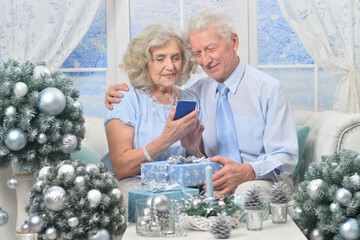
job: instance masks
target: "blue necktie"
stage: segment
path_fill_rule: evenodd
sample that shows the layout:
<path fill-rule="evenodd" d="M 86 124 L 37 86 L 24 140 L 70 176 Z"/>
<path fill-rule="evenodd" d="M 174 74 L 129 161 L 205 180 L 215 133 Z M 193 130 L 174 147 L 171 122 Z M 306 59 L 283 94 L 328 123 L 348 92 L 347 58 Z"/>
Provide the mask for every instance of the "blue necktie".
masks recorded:
<path fill-rule="evenodd" d="M 243 163 L 240 154 L 234 121 L 232 112 L 227 96 L 229 90 L 225 84 L 220 83 L 217 88 L 219 95 L 217 102 L 216 113 L 216 131 L 217 145 L 218 155 L 228 158 L 239 163 Z"/>

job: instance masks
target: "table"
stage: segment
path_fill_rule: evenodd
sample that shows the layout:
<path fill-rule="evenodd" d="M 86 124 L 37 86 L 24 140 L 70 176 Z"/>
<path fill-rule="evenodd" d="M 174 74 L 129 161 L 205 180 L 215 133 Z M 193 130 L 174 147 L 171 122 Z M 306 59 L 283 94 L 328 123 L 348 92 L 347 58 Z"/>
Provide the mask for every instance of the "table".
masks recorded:
<path fill-rule="evenodd" d="M 229 239 L 247 239 L 262 240 L 286 240 L 290 239 L 295 240 L 304 240 L 308 239 L 305 236 L 289 216 L 288 216 L 286 224 L 274 224 L 271 220 L 271 215 L 269 218 L 263 222 L 263 229 L 260 231 L 248 231 L 245 222 L 240 222 L 240 227 L 236 229 L 231 231 L 231 235 Z M 179 237 L 174 239 L 185 240 L 193 240 L 212 239 L 216 239 L 208 232 L 185 230 L 187 233 L 187 237 Z M 158 238 L 148 237 L 144 237 L 136 235 L 136 230 L 135 223 L 129 223 L 125 232 L 122 239 L 124 240 L 143 239 L 143 240 L 164 239 L 160 237 Z"/>

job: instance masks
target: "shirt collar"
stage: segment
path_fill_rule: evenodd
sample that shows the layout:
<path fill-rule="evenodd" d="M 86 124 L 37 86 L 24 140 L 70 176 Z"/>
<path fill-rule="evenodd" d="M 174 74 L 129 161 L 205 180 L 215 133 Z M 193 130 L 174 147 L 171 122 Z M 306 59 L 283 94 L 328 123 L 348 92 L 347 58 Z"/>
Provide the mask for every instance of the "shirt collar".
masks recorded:
<path fill-rule="evenodd" d="M 240 61 L 238 65 L 232 74 L 228 77 L 224 83 L 229 89 L 229 91 L 235 94 L 240 83 L 244 75 L 245 69 L 246 69 L 246 65 L 241 62 Z M 218 83 L 216 83 L 215 86 L 215 94 L 217 94 L 217 89 Z"/>

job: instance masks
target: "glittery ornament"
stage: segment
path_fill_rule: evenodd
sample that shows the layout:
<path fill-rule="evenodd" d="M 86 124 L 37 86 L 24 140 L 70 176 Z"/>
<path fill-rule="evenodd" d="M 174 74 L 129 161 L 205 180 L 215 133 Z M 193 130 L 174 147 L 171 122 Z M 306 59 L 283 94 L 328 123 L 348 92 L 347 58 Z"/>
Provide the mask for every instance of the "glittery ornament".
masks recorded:
<path fill-rule="evenodd" d="M 309 197 L 313 200 L 314 200 L 318 199 L 319 195 L 319 189 L 325 185 L 326 183 L 321 179 L 315 179 L 310 182 L 307 187 L 307 193 Z"/>
<path fill-rule="evenodd" d="M 26 220 L 25 223 L 21 225 L 21 228 L 20 229 L 23 234 L 27 234 L 30 233 L 30 229 L 28 224 Z"/>
<path fill-rule="evenodd" d="M 119 200 L 121 197 L 121 193 L 120 189 L 116 188 L 115 188 L 113 189 L 112 189 L 111 193 L 117 197 Z"/>
<path fill-rule="evenodd" d="M 352 193 L 348 190 L 345 188 L 341 188 L 337 190 L 335 196 L 336 201 L 341 205 L 344 206 L 348 205 L 351 202 L 352 198 Z"/>
<path fill-rule="evenodd" d="M 196 198 L 192 199 L 191 203 L 191 207 L 195 209 L 200 209 L 202 201 L 200 198 Z"/>
<path fill-rule="evenodd" d="M 55 228 L 51 227 L 52 228 L 48 228 L 45 232 L 45 237 L 50 240 L 55 240 L 57 237 L 57 230 Z"/>
<path fill-rule="evenodd" d="M 63 209 L 65 204 L 66 197 L 66 193 L 64 189 L 60 187 L 56 186 L 55 186 L 46 190 L 46 191 L 44 194 L 44 203 L 47 208 L 54 211 L 59 211 Z"/>
<path fill-rule="evenodd" d="M 79 219 L 77 217 L 73 217 L 69 219 L 68 220 L 68 225 L 73 228 L 78 226 L 79 224 Z"/>
<path fill-rule="evenodd" d="M 5 138 L 5 145 L 10 149 L 14 151 L 18 151 L 22 149 L 26 146 L 27 142 L 27 137 L 25 133 L 22 129 L 18 128 L 11 128 L 7 134 Z"/>
<path fill-rule="evenodd" d="M 79 188 L 83 188 L 85 185 L 85 180 L 83 176 L 77 176 L 74 181 L 75 185 Z"/>
<path fill-rule="evenodd" d="M 85 170 L 87 172 L 101 173 L 100 172 L 100 171 L 96 164 L 92 163 L 88 163 L 87 165 L 86 163 Z"/>
<path fill-rule="evenodd" d="M 153 202 L 153 206 L 157 208 L 155 209 L 160 212 L 164 212 L 168 210 L 169 208 L 170 202 L 167 196 L 163 194 L 159 194 L 155 196 L 154 197 Z"/>
<path fill-rule="evenodd" d="M 98 230 L 96 234 L 94 235 L 89 236 L 87 240 L 110 240 L 110 236 L 109 232 L 105 229 L 103 229 L 105 228 Z"/>
<path fill-rule="evenodd" d="M 19 98 L 25 96 L 27 94 L 28 90 L 28 89 L 27 85 L 23 82 L 17 82 L 14 86 L 13 92 L 14 92 L 15 97 Z"/>
<path fill-rule="evenodd" d="M 40 97 L 39 102 L 37 106 L 40 111 L 40 112 L 49 114 L 54 116 L 58 115 L 63 112 L 64 108 L 65 110 L 66 100 L 64 94 L 58 89 L 53 87 L 49 87 L 44 89 L 40 92 Z"/>
<path fill-rule="evenodd" d="M 58 178 L 64 176 L 65 176 L 65 180 L 68 181 L 74 177 L 75 175 L 75 169 L 72 165 L 68 164 L 64 164 L 66 165 L 61 166 L 58 171 Z"/>
<path fill-rule="evenodd" d="M 39 179 L 45 179 L 48 175 L 49 177 L 51 173 L 50 171 L 51 167 L 49 166 L 44 166 L 46 167 L 42 167 L 39 172 L 39 176 L 38 174 Z"/>
<path fill-rule="evenodd" d="M 8 213 L 0 208 L 0 226 L 4 226 L 6 223 L 7 225 L 7 223 L 9 219 Z"/>
<path fill-rule="evenodd" d="M 352 218 L 349 218 L 346 222 L 340 225 L 339 232 L 340 236 L 344 239 L 349 240 L 353 240 L 358 239 L 358 238 L 360 235 L 360 230 L 356 219 Z"/>
<path fill-rule="evenodd" d="M 5 115 L 7 116 L 11 116 L 15 114 L 16 112 L 16 108 L 12 106 L 10 106 L 6 108 L 5 111 Z"/>
<path fill-rule="evenodd" d="M 333 214 L 334 213 L 340 210 L 341 207 L 340 207 L 339 203 L 335 202 L 334 202 L 330 204 L 330 210 Z"/>
<path fill-rule="evenodd" d="M 45 133 L 39 133 L 38 138 L 37 136 L 37 141 L 39 144 L 43 144 L 47 142 L 48 138 L 47 140 L 47 137 Z"/>
<path fill-rule="evenodd" d="M 40 65 L 38 66 L 36 66 L 33 70 L 33 76 L 36 80 L 37 79 L 43 76 L 51 76 L 51 72 L 50 71 L 47 67 Z"/>
<path fill-rule="evenodd" d="M 102 196 L 101 192 L 100 191 L 96 189 L 93 189 L 89 191 L 87 195 L 87 198 L 90 203 L 90 207 L 95 207 L 101 202 Z"/>
<path fill-rule="evenodd" d="M 76 136 L 71 134 L 67 134 L 63 137 L 61 151 L 65 153 L 69 153 L 73 152 L 76 148 L 78 144 Z"/>
<path fill-rule="evenodd" d="M 14 189 L 17 188 L 18 184 L 18 180 L 14 177 L 12 177 L 7 181 L 7 185 L 10 189 Z"/>
<path fill-rule="evenodd" d="M 37 233 L 41 231 L 42 229 L 42 218 L 39 216 L 37 215 L 33 215 L 29 217 L 28 223 L 30 231 Z"/>
<path fill-rule="evenodd" d="M 323 234 L 322 233 L 319 229 L 315 228 L 312 230 L 311 231 L 309 235 L 310 240 L 323 240 L 324 238 Z"/>

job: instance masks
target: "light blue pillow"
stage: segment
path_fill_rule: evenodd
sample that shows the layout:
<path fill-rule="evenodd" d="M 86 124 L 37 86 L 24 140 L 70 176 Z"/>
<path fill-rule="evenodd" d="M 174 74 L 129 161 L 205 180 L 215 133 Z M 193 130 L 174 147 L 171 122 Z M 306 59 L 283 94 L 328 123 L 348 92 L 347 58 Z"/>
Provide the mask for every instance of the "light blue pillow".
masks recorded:
<path fill-rule="evenodd" d="M 80 151 L 75 152 L 71 153 L 71 160 L 74 161 L 78 159 L 86 162 L 87 163 L 93 163 L 97 164 L 101 162 L 100 160 L 102 157 L 99 153 L 85 146 L 81 146 L 81 147 Z"/>
<path fill-rule="evenodd" d="M 294 171 L 292 175 L 294 185 L 296 182 L 298 173 L 301 165 L 303 153 L 304 153 L 305 143 L 310 130 L 310 126 L 296 126 L 298 142 L 298 151 L 299 159 Z"/>

